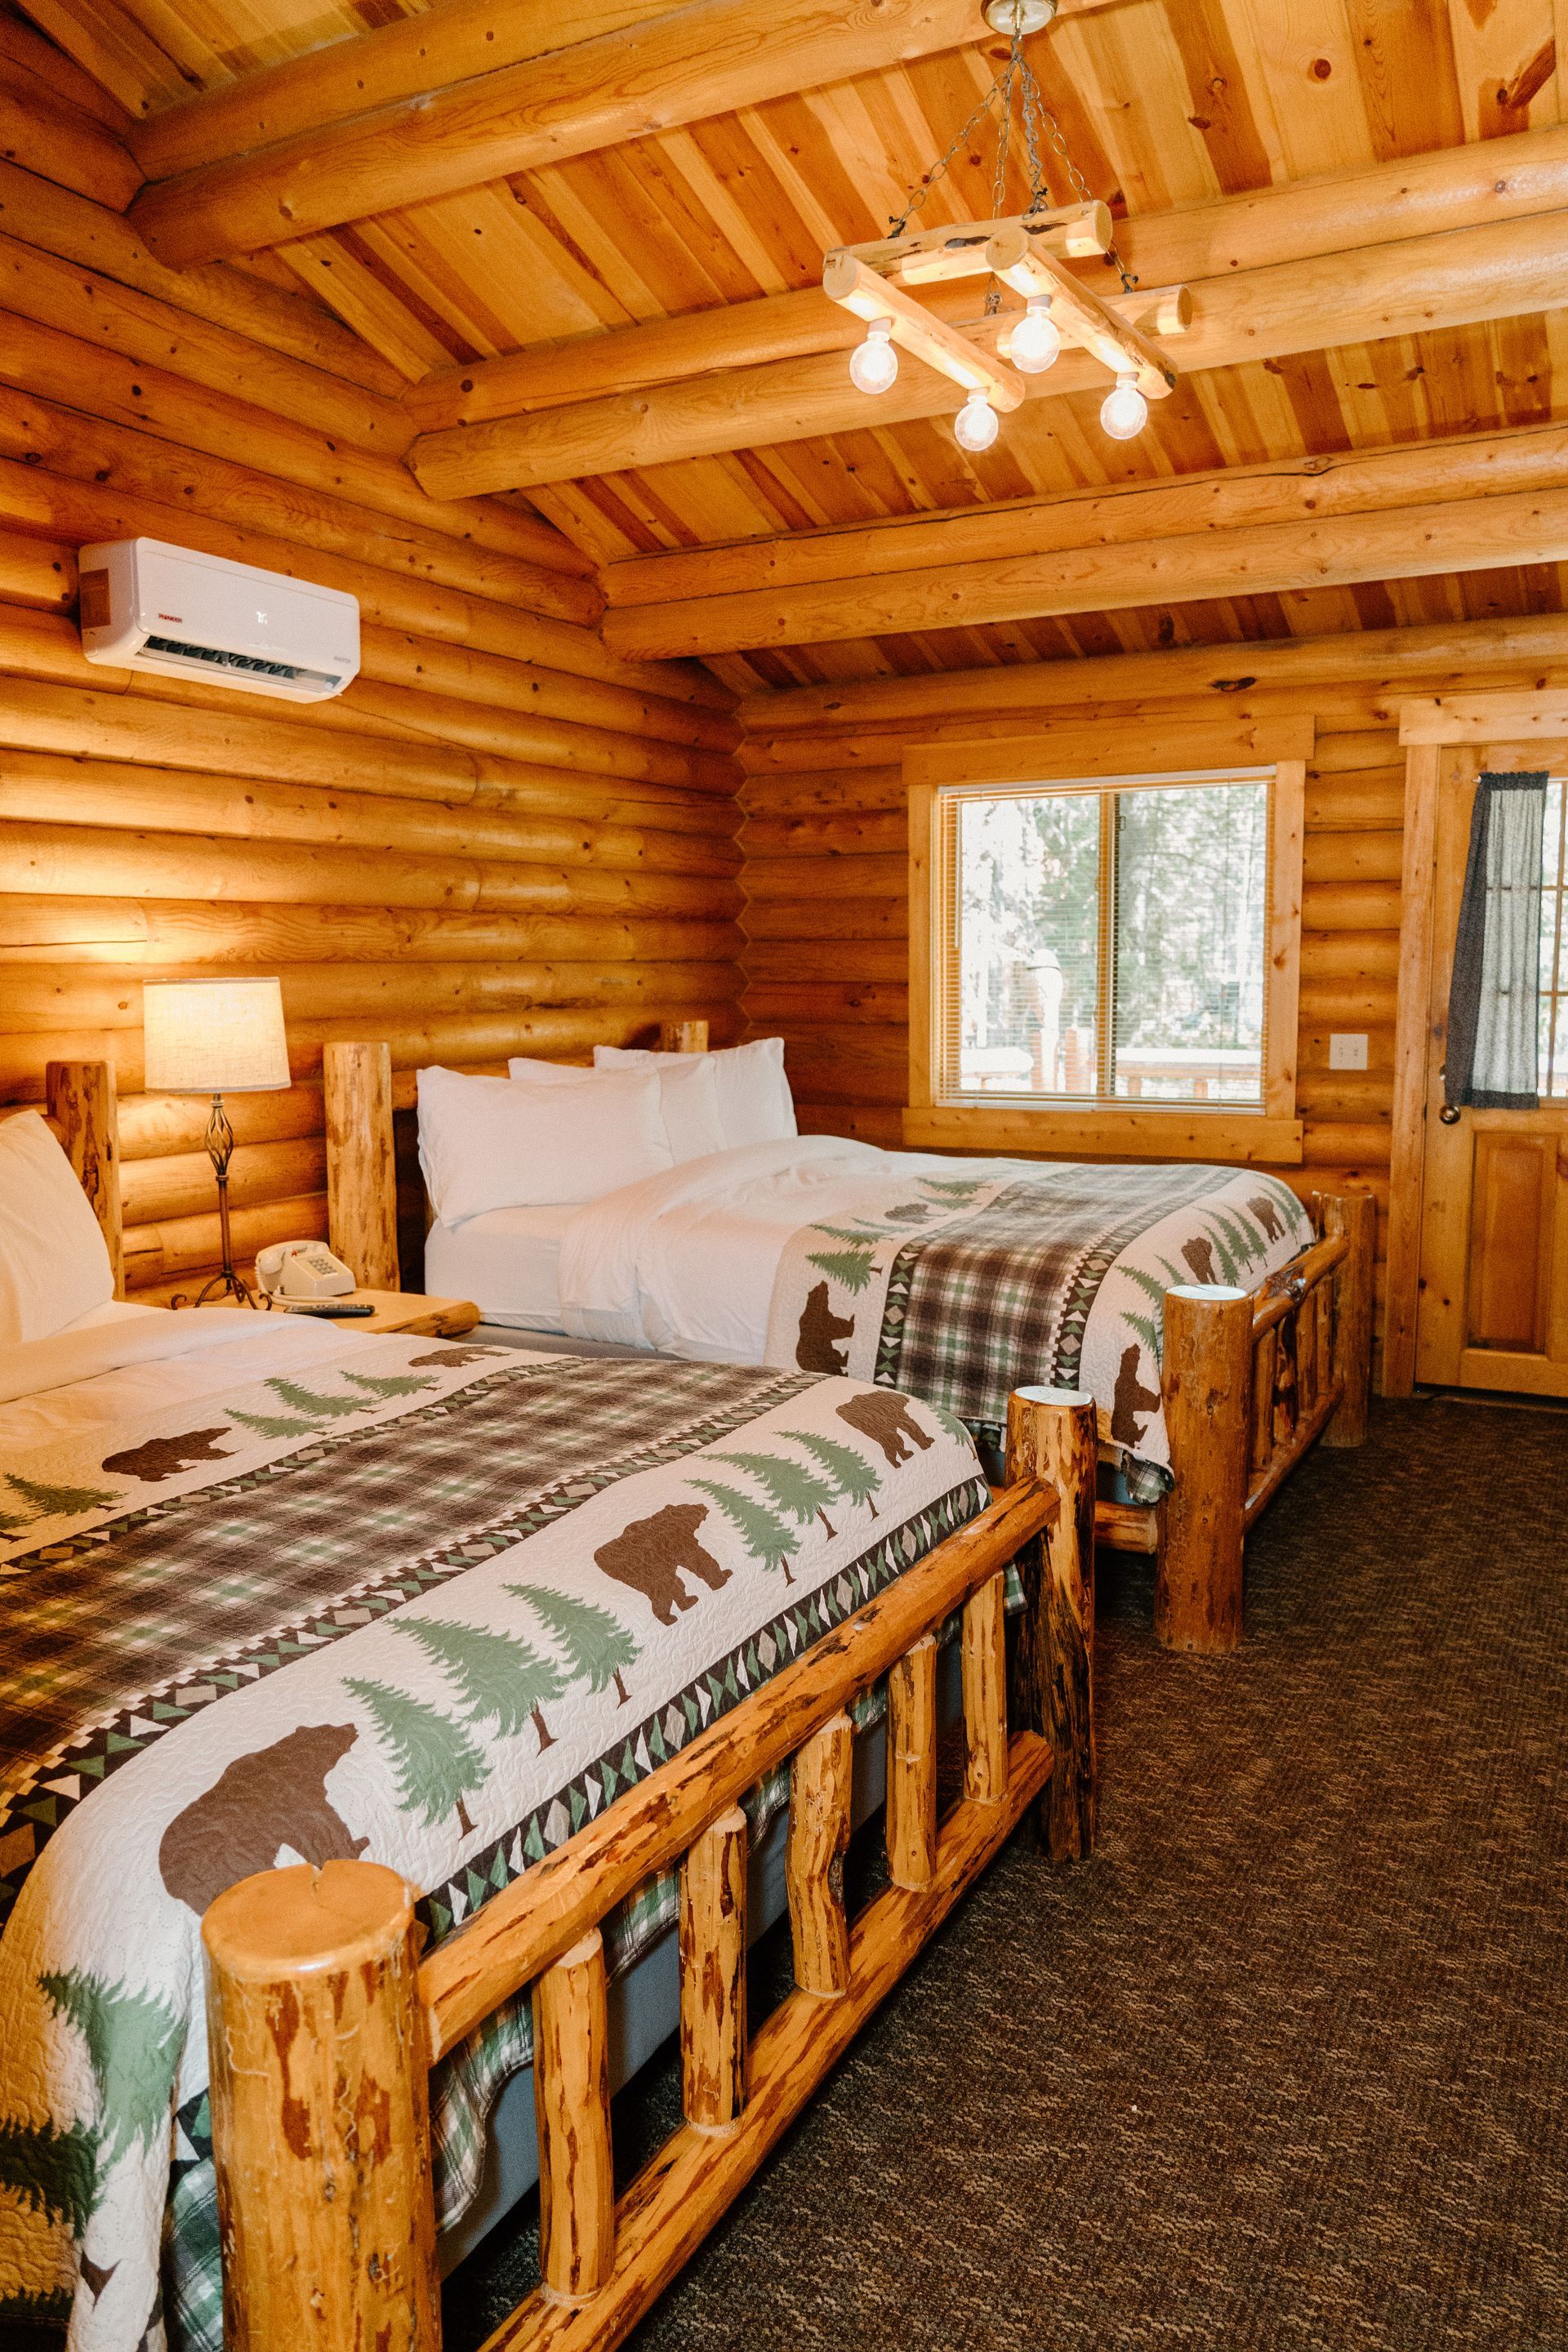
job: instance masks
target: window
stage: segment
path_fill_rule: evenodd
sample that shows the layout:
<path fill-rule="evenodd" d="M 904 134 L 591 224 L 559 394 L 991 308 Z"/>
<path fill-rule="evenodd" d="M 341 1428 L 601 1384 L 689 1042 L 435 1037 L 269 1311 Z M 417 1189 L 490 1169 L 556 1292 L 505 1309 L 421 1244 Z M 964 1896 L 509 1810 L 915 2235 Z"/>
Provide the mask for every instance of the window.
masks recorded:
<path fill-rule="evenodd" d="M 1053 746 L 1043 738 L 1034 776 L 994 746 L 934 748 L 910 760 L 911 866 L 911 1071 L 908 1140 L 1012 1148 L 1292 1160 L 1300 1157 L 1294 1099 L 1304 761 L 1214 765 L 1107 776 L 1052 774 Z"/>
<path fill-rule="evenodd" d="M 1206 1102 L 1263 1108 L 1269 778 L 1258 776 L 943 793 L 940 816 L 946 908 L 940 1098 L 1007 1095 L 1069 1101 Z"/>

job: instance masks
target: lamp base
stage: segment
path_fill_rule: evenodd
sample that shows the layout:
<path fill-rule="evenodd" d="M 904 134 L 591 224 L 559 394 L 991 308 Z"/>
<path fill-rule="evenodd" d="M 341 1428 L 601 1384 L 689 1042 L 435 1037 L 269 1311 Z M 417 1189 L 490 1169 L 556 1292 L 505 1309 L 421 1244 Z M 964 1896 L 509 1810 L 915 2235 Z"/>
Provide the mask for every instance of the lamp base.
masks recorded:
<path fill-rule="evenodd" d="M 220 1235 L 221 1270 L 210 1277 L 190 1305 L 198 1307 L 214 1298 L 233 1297 L 241 1305 L 255 1311 L 258 1301 L 236 1271 L 233 1259 L 227 1192 L 229 1162 L 235 1145 L 234 1132 L 226 1116 L 220 1093 L 215 1093 L 205 1144 L 214 1166 L 216 1181 Z M 170 1302 L 176 1307 L 187 1303 L 178 1296 Z"/>
<path fill-rule="evenodd" d="M 253 1310 L 257 1309 L 257 1298 L 230 1264 L 212 1276 L 191 1303 L 195 1307 L 201 1307 L 215 1297 L 220 1298 L 231 1296 L 240 1304 Z"/>

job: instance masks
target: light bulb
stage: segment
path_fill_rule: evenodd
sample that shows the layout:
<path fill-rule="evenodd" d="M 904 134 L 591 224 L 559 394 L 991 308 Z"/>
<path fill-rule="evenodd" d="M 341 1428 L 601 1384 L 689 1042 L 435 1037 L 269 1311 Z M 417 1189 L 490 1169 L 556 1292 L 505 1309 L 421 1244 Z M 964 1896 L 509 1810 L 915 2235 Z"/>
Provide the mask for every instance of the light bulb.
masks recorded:
<path fill-rule="evenodd" d="M 1055 362 L 1061 350 L 1061 335 L 1050 315 L 1050 296 L 1031 298 L 1022 319 L 1013 327 L 1009 354 L 1011 365 L 1026 374 L 1044 372 Z"/>
<path fill-rule="evenodd" d="M 1147 419 L 1148 412 L 1147 402 L 1138 388 L 1135 376 L 1131 373 L 1118 374 L 1115 387 L 1106 397 L 1100 411 L 1100 423 L 1108 435 L 1118 440 L 1130 440 L 1141 431 Z"/>
<path fill-rule="evenodd" d="M 973 390 L 969 394 L 965 405 L 954 421 L 955 436 L 961 446 L 969 451 L 978 453 L 989 448 L 996 439 L 999 428 L 999 419 L 983 390 Z"/>
<path fill-rule="evenodd" d="M 898 353 L 891 341 L 891 320 L 879 319 L 869 322 L 865 341 L 853 351 L 849 362 L 852 383 L 864 394 L 874 394 L 885 392 L 894 383 L 899 371 Z"/>

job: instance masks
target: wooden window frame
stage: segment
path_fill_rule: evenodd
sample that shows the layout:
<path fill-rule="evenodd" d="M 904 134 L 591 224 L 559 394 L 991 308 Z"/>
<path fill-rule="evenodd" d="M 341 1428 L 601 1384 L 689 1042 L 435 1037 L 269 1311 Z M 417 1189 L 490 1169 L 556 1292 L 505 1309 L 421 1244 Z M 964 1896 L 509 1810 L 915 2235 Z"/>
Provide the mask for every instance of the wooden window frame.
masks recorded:
<path fill-rule="evenodd" d="M 910 1077 L 902 1135 L 909 1147 L 1127 1159 L 1204 1159 L 1276 1166 L 1301 1164 L 1303 1131 L 1295 1105 L 1305 776 L 1315 740 L 1310 718 L 1273 725 L 1104 727 L 976 742 L 942 742 L 910 750 L 903 761 L 909 818 L 910 900 Z M 936 812 L 944 787 L 1126 782 L 1226 769 L 1271 771 L 1264 1095 L 1261 1108 L 1095 1104 L 1079 1108 L 1061 1104 L 952 1105 L 936 1100 L 933 1063 L 939 924 L 943 912 L 934 856 Z"/>

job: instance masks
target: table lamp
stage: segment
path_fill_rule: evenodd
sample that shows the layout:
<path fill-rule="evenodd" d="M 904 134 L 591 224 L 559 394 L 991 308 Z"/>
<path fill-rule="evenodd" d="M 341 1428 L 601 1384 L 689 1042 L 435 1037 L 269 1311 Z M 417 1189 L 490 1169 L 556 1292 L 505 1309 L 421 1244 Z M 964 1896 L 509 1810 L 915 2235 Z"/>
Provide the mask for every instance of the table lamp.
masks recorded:
<path fill-rule="evenodd" d="M 212 1111 L 204 1140 L 216 1175 L 223 1269 L 204 1286 L 194 1304 L 199 1307 L 214 1295 L 254 1307 L 256 1300 L 234 1270 L 227 1194 L 228 1167 L 236 1139 L 222 1105 L 225 1093 L 287 1089 L 290 1082 L 279 980 L 272 978 L 147 983 L 143 990 L 145 1060 L 144 1087 L 149 1093 L 212 1094 Z"/>

